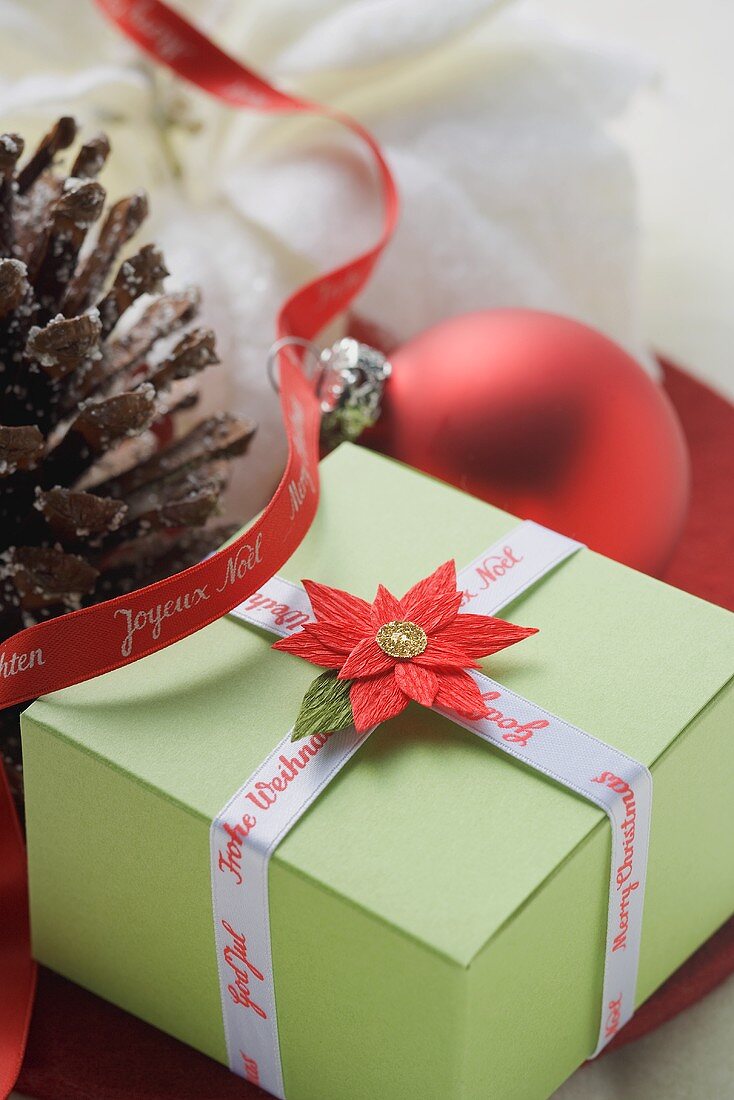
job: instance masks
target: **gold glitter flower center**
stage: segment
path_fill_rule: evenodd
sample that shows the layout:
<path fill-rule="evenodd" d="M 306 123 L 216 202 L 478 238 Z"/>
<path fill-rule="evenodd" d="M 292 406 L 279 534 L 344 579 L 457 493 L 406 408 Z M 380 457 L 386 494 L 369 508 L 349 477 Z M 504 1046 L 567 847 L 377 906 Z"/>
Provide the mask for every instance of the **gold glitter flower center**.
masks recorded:
<path fill-rule="evenodd" d="M 420 655 L 426 648 L 428 639 L 425 631 L 418 625 L 409 621 L 393 620 L 383 625 L 377 633 L 376 640 L 381 649 L 387 654 L 396 658 L 410 658 Z"/>

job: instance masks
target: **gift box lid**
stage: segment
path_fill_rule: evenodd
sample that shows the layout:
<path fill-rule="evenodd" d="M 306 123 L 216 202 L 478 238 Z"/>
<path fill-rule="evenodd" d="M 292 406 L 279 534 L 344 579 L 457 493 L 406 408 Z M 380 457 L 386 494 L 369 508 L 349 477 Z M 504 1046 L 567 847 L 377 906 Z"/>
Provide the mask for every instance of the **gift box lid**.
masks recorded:
<path fill-rule="evenodd" d="M 379 729 L 281 844 L 273 859 L 464 967 L 605 817 L 601 811 L 435 714 L 412 705 L 407 712 Z M 584 549 L 500 613 L 505 619 L 540 628 L 538 635 L 482 663 L 492 677 L 652 767 L 729 680 L 734 666 L 734 617 L 718 608 Z M 29 717 L 193 815 L 209 821 L 291 725 L 314 668 L 299 659 L 271 651 L 272 638 L 237 620 L 223 619 L 195 635 L 134 664 L 36 701 Z M 292 582 L 307 576 L 371 599 L 379 582 L 399 595 L 450 556 L 461 568 L 518 522 L 508 514 L 362 448 L 343 444 L 322 463 L 322 502 L 311 532 L 282 572 Z M 98 863 L 88 866 L 90 878 L 106 872 Z"/>

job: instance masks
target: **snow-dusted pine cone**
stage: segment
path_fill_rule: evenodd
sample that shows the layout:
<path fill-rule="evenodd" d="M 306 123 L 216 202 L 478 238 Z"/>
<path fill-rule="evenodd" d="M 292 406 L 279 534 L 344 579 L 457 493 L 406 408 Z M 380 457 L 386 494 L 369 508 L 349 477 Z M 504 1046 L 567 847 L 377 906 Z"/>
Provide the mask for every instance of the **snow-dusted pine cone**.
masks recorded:
<path fill-rule="evenodd" d="M 24 142 L 17 134 L 0 135 L 0 642 L 25 625 L 140 587 L 194 563 L 219 545 L 233 529 L 211 520 L 217 515 L 230 459 L 246 450 L 255 426 L 225 413 L 204 418 L 182 434 L 175 429 L 179 412 L 198 403 L 190 377 L 216 361 L 213 332 L 193 325 L 198 306 L 197 292 L 160 293 L 167 271 L 159 250 L 149 243 L 119 262 L 119 257 L 147 214 L 147 199 L 142 192 L 120 200 L 104 214 L 105 191 L 96 179 L 110 151 L 105 135 L 96 136 L 80 147 L 66 175 L 53 169 L 57 154 L 71 145 L 77 133 L 74 119 L 62 117 L 20 168 Z M 16 787 L 21 782 L 16 720 L 6 712 L 0 731 L 2 752 Z"/>

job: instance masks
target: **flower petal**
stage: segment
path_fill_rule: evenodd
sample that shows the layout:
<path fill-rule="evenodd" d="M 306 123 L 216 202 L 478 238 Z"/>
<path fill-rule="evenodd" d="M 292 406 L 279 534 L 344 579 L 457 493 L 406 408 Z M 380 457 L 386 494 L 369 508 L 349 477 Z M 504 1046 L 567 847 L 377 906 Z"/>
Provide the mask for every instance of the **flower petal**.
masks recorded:
<path fill-rule="evenodd" d="M 305 625 L 303 629 L 292 635 L 281 639 L 273 644 L 272 648 L 282 652 L 293 654 L 321 667 L 340 669 L 344 661 L 344 655 L 337 652 L 324 645 L 314 630 L 314 624 L 309 623 Z"/>
<path fill-rule="evenodd" d="M 455 562 L 451 560 L 442 565 L 432 574 L 412 587 L 400 601 L 402 617 L 421 626 L 429 634 L 448 624 L 456 615 L 461 602 L 461 594 L 457 590 Z"/>
<path fill-rule="evenodd" d="M 350 653 L 344 662 L 339 675 L 343 679 L 351 679 L 375 676 L 392 670 L 395 664 L 395 659 L 386 654 L 379 646 L 373 636 L 361 640 Z"/>
<path fill-rule="evenodd" d="M 431 706 L 438 690 L 439 682 L 436 673 L 429 669 L 420 666 L 410 661 L 400 661 L 395 668 L 395 679 L 398 686 L 408 697 L 425 706 Z"/>
<path fill-rule="evenodd" d="M 371 605 L 360 598 L 338 589 L 309 580 L 304 580 L 303 584 L 309 597 L 314 614 L 317 620 L 318 633 L 326 645 L 348 652 L 363 638 L 372 632 L 371 619 Z"/>
<path fill-rule="evenodd" d="M 374 602 L 373 600 L 371 615 L 372 625 L 375 631 L 388 622 L 402 619 L 401 602 L 380 583 Z"/>
<path fill-rule="evenodd" d="M 477 685 L 472 677 L 464 670 L 438 671 L 439 686 L 435 699 L 436 705 L 443 707 L 465 717 L 475 719 L 487 716 L 488 710 Z"/>
<path fill-rule="evenodd" d="M 425 650 L 420 654 L 412 658 L 415 663 L 424 667 L 441 668 L 458 668 L 479 667 L 474 659 L 463 649 L 451 642 L 443 640 L 444 630 L 436 635 L 429 637 Z"/>
<path fill-rule="evenodd" d="M 401 713 L 408 704 L 409 700 L 396 683 L 394 675 L 390 673 L 366 679 L 356 680 L 351 686 L 350 697 L 354 718 L 354 725 L 358 732 L 363 732 Z"/>
<path fill-rule="evenodd" d="M 538 632 L 536 628 L 528 628 L 515 625 L 494 617 L 460 612 L 455 619 L 437 633 L 431 640 L 446 646 L 454 646 L 464 651 L 472 658 L 481 657 L 493 654 Z"/>

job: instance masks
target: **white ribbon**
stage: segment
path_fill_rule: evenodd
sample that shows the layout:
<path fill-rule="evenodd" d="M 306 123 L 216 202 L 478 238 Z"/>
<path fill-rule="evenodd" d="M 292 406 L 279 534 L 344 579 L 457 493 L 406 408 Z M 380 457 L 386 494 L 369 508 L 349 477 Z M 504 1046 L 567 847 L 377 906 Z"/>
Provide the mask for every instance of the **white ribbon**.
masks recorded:
<path fill-rule="evenodd" d="M 268 862 L 278 843 L 371 733 L 357 734 L 353 728 L 331 735 L 316 735 L 293 744 L 289 732 L 213 820 L 210 832 L 213 910 L 224 1027 L 231 1070 L 284 1100 L 271 950 L 268 891 Z M 479 673 L 473 674 L 491 712 L 487 718 L 472 722 L 436 706 L 440 713 L 604 809 L 612 826 L 612 852 L 600 1030 L 595 1056 L 634 1013 L 634 1007 L 646 873 L 653 779 L 644 765 Z M 578 543 L 531 522 L 522 523 L 458 574 L 458 584 L 464 595 L 463 607 L 475 613 L 494 614 L 581 547 Z M 297 630 L 314 618 L 304 589 L 277 576 L 230 614 L 282 637 Z"/>

